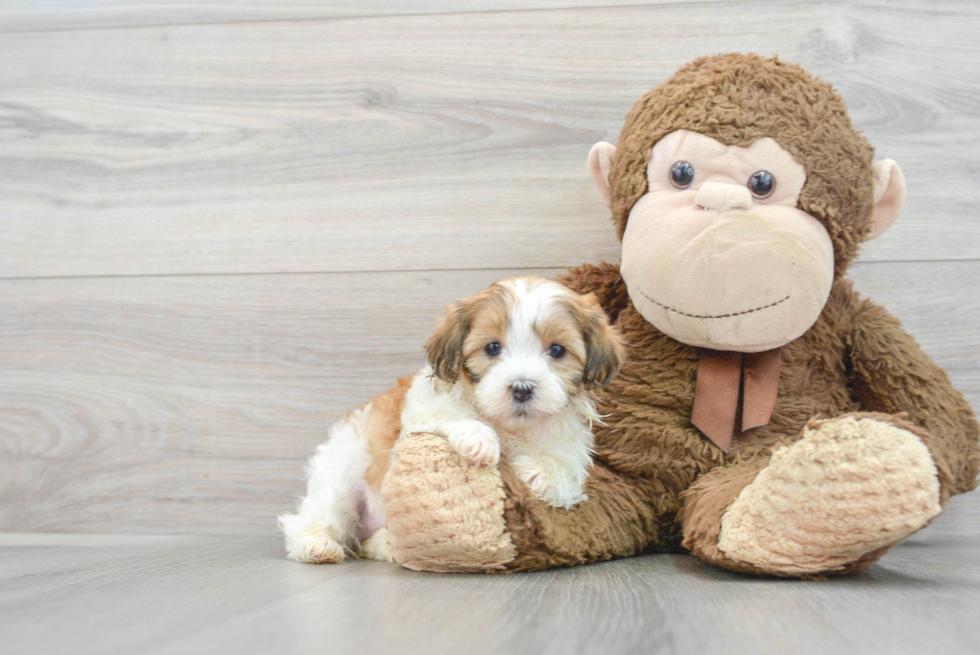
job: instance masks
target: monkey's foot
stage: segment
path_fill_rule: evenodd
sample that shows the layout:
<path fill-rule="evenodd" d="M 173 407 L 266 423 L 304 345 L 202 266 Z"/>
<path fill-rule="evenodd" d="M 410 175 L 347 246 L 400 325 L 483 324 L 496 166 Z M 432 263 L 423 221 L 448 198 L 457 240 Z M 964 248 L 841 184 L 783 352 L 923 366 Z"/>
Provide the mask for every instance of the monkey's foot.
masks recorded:
<path fill-rule="evenodd" d="M 814 575 L 850 569 L 866 560 L 869 565 L 883 550 L 923 527 L 941 511 L 938 470 L 925 444 L 918 436 L 887 421 L 853 415 L 813 422 L 805 428 L 801 440 L 774 453 L 768 466 L 741 492 L 722 517 L 718 549 L 733 561 L 777 574 Z"/>
<path fill-rule="evenodd" d="M 497 468 L 467 461 L 454 451 L 446 439 L 437 435 L 422 433 L 408 436 L 397 443 L 382 488 L 390 550 L 395 561 L 408 569 L 443 572 L 500 570 L 517 555 L 504 521 L 504 486 Z"/>

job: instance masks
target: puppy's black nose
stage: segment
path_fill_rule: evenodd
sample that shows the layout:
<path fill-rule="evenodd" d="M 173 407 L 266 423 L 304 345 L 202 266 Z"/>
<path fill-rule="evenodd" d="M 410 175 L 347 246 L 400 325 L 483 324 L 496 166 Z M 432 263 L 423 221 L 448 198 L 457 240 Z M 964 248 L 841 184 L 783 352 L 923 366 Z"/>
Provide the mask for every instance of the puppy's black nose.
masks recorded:
<path fill-rule="evenodd" d="M 525 381 L 516 381 L 511 386 L 511 392 L 512 396 L 517 402 L 524 403 L 531 399 L 533 395 L 535 387 L 533 383 Z"/>

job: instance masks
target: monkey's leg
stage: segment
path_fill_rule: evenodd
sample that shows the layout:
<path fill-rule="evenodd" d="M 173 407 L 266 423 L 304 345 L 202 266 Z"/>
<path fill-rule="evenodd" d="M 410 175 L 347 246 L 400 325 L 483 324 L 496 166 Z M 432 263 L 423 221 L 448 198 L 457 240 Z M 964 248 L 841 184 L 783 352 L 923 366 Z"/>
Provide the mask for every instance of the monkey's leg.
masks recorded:
<path fill-rule="evenodd" d="M 702 559 L 725 568 L 749 572 L 804 577 L 845 573 L 868 566 L 895 544 L 927 523 L 939 513 L 946 496 L 941 488 L 949 477 L 938 469 L 925 442 L 926 436 L 915 426 L 887 415 L 862 413 L 809 423 L 796 443 L 778 449 L 767 459 L 763 455 L 714 469 L 700 478 L 686 493 L 683 517 L 684 545 Z"/>
<path fill-rule="evenodd" d="M 382 490 L 392 553 L 396 561 L 409 569 L 433 571 L 509 571 L 545 569 L 633 555 L 656 539 L 658 523 L 645 482 L 619 476 L 597 463 L 593 468 L 585 489 L 589 499 L 568 510 L 553 507 L 535 498 L 504 459 L 498 467 L 482 467 L 463 460 L 442 437 L 418 433 L 398 443 Z"/>

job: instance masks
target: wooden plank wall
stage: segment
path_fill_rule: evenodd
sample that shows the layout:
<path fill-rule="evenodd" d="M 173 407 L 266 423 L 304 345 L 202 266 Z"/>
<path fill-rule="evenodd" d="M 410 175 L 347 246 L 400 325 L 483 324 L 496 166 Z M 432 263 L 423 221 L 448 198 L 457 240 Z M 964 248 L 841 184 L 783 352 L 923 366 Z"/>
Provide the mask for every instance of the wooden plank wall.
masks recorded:
<path fill-rule="evenodd" d="M 177 6 L 143 0 L 0 2 L 0 531 L 253 534 L 273 531 L 274 519 L 302 490 L 302 465 L 331 422 L 421 363 L 421 346 L 443 305 L 506 275 L 529 270 L 549 274 L 582 262 L 618 261 L 617 242 L 583 164 L 593 141 L 615 140 L 626 111 L 643 92 L 693 57 L 720 51 L 757 51 L 800 63 L 838 86 L 880 156 L 898 159 L 907 175 L 909 197 L 904 214 L 888 234 L 868 245 L 853 273 L 859 288 L 895 312 L 976 406 L 980 406 L 980 229 L 977 155 L 980 138 L 980 6 L 970 2 L 633 2 L 594 0 L 499 0 L 380 2 L 208 2 Z"/>

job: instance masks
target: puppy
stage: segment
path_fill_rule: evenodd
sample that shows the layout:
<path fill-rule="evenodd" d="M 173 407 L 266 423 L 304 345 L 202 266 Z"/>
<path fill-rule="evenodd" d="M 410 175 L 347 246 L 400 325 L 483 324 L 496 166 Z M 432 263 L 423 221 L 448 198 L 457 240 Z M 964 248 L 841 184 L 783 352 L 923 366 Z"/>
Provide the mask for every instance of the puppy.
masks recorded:
<path fill-rule="evenodd" d="M 428 365 L 332 427 L 327 442 L 319 446 L 308 467 L 308 491 L 297 512 L 279 517 L 289 559 L 314 563 L 338 562 L 353 554 L 391 561 L 380 491 L 395 441 L 408 434 L 425 432 L 444 436 L 461 457 L 480 465 L 495 466 L 502 452 L 534 495 L 553 506 L 568 508 L 587 498 L 583 490 L 591 465 L 592 423 L 599 420 L 590 390 L 607 384 L 617 372 L 626 354 L 620 339 L 593 296 L 579 296 L 558 283 L 533 276 L 499 280 L 488 289 L 449 308 L 447 317 L 426 345 Z"/>

